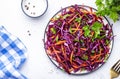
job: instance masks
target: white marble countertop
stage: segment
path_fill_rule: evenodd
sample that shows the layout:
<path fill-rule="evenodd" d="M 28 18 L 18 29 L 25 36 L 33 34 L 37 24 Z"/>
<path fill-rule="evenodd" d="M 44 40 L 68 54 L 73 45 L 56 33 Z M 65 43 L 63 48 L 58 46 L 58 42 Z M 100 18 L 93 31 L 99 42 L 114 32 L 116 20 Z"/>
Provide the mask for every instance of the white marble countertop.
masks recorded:
<path fill-rule="evenodd" d="M 113 29 L 114 35 L 116 35 L 114 39 L 114 44 L 113 49 L 111 55 L 108 60 L 101 68 L 90 74 L 85 75 L 81 75 L 77 76 L 69 75 L 61 70 L 56 68 L 57 67 L 53 65 L 47 56 L 44 49 L 44 45 L 42 40 L 44 37 L 44 31 L 46 26 L 49 21 L 49 20 L 55 13 L 61 9 L 61 7 L 65 7 L 71 5 L 78 4 L 82 4 L 90 6 L 96 8 L 95 4 L 95 0 L 48 0 L 49 4 L 49 6 L 47 12 L 42 17 L 36 18 L 31 18 L 27 16 L 22 12 L 21 7 L 21 0 L 1 0 L 0 3 L 0 25 L 2 25 L 10 32 L 21 39 L 26 46 L 28 50 L 28 58 L 21 70 L 21 74 L 22 73 L 28 77 L 28 79 L 110 79 L 109 71 L 112 65 L 119 59 L 120 59 L 120 21 L 116 22 L 117 23 L 110 22 L 113 23 Z M 115 79 L 120 79 L 120 77 L 119 77 Z M 31 35 L 28 34 L 30 33 Z"/>

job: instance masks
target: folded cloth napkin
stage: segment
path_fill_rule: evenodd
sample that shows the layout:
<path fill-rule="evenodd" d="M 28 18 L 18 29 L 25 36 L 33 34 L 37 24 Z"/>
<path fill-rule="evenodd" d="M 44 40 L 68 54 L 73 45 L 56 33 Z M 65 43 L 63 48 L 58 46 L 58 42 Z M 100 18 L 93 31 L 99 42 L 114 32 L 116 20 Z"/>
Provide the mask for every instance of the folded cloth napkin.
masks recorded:
<path fill-rule="evenodd" d="M 19 70 L 22 64 L 25 62 L 26 58 L 26 50 L 27 50 L 23 43 L 21 42 L 19 38 L 16 37 L 10 33 L 2 26 L 0 26 L 0 79 L 27 79 L 26 77 L 19 72 Z"/>

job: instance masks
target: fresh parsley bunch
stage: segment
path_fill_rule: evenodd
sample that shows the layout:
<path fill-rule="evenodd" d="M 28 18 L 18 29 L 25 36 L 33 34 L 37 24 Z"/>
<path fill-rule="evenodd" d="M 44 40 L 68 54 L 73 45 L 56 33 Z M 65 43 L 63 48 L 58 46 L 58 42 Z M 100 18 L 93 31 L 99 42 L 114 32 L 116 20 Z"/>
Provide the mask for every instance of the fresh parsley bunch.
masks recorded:
<path fill-rule="evenodd" d="M 108 16 L 115 22 L 118 20 L 120 12 L 120 0 L 96 0 L 96 2 L 95 2 L 98 10 L 97 13 L 99 15 L 103 16 L 107 15 Z"/>

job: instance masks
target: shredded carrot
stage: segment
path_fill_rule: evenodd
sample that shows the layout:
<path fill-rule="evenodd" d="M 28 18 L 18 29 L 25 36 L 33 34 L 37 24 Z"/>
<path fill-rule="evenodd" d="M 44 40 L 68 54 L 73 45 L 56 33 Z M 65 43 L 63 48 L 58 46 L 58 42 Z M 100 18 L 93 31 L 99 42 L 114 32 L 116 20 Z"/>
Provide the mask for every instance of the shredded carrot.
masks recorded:
<path fill-rule="evenodd" d="M 92 30 L 91 34 L 92 38 L 94 36 L 94 32 Z"/>
<path fill-rule="evenodd" d="M 73 67 L 77 69 L 77 68 L 81 67 L 79 66 L 73 62 L 72 65 Z"/>
<path fill-rule="evenodd" d="M 99 54 L 97 55 L 91 56 L 91 59 L 94 59 L 92 60 L 96 59 L 96 58 L 101 56 L 101 54 Z"/>
<path fill-rule="evenodd" d="M 47 50 L 47 54 L 50 55 L 51 55 L 51 51 L 49 50 Z"/>
<path fill-rule="evenodd" d="M 67 58 L 67 56 L 65 52 L 65 50 L 62 44 L 61 46 L 62 52 L 64 56 L 64 58 Z"/>
<path fill-rule="evenodd" d="M 47 53 L 49 55 L 53 54 L 52 53 L 49 47 L 48 46 Z"/>
<path fill-rule="evenodd" d="M 72 28 L 70 29 L 74 30 L 73 34 L 77 32 L 78 31 L 82 32 L 81 31 L 83 30 L 79 28 L 80 24 L 79 22 L 79 24 L 75 23 L 74 23 L 76 27 L 77 28 Z"/>
<path fill-rule="evenodd" d="M 88 11 L 81 9 L 82 12 L 86 14 L 89 13 Z"/>
<path fill-rule="evenodd" d="M 84 48 L 79 48 L 82 50 L 86 51 L 88 49 Z"/>
<path fill-rule="evenodd" d="M 54 21 L 54 18 L 51 18 L 50 21 Z"/>
<path fill-rule="evenodd" d="M 67 41 L 63 40 L 62 41 L 58 41 L 58 42 L 54 44 L 56 45 L 60 45 L 66 42 Z"/>
<path fill-rule="evenodd" d="M 77 13 L 74 17 L 73 15 L 73 19 L 72 17 L 68 22 L 69 23 L 74 20 L 77 15 Z"/>
<path fill-rule="evenodd" d="M 72 28 L 72 30 L 78 31 L 82 29 L 75 28 Z"/>
<path fill-rule="evenodd" d="M 56 37 L 55 36 L 51 36 L 52 39 Z"/>
<path fill-rule="evenodd" d="M 84 33 L 82 29 L 80 31 L 80 35 L 81 37 Z"/>
<path fill-rule="evenodd" d="M 102 49 L 99 45 L 100 53 L 101 54 L 102 53 Z"/>
<path fill-rule="evenodd" d="M 74 69 L 72 68 L 70 68 L 69 71 L 70 72 L 74 71 Z"/>
<path fill-rule="evenodd" d="M 70 57 L 70 61 L 72 64 L 73 54 L 74 52 L 72 50 Z"/>
<path fill-rule="evenodd" d="M 69 11 L 74 12 L 75 10 L 75 9 L 70 7 L 69 10 Z"/>
<path fill-rule="evenodd" d="M 86 63 L 82 63 L 81 65 L 80 63 L 80 67 L 84 67 L 88 65 Z"/>
<path fill-rule="evenodd" d="M 56 55 L 57 58 L 60 63 L 61 61 L 61 60 L 57 53 L 57 52 L 53 46 L 53 51 Z"/>

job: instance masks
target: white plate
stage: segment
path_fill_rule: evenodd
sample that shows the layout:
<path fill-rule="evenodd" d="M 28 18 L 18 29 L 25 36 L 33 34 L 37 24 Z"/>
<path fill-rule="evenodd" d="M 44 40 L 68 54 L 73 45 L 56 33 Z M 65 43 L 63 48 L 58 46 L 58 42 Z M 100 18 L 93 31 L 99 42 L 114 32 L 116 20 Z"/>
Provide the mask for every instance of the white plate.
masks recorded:
<path fill-rule="evenodd" d="M 74 72 L 70 72 L 70 74 L 85 74 L 90 73 L 100 68 L 104 63 L 103 64 L 99 64 L 99 66 L 91 71 L 86 71 L 88 70 Z M 48 56 L 53 63 L 55 65 L 59 68 L 63 70 L 63 68 L 59 66 L 59 63 L 55 61 L 52 57 L 47 54 Z M 50 23 L 51 24 L 50 20 L 46 28 L 44 38 L 44 44 L 45 44 L 47 40 L 47 37 L 46 32 L 48 31 L 48 27 Z M 104 23 L 104 24 L 108 24 L 111 29 L 112 29 L 112 28 L 109 22 L 106 17 L 101 17 L 105 19 L 103 19 Z M 113 39 L 110 43 L 110 47 L 109 54 L 106 60 L 108 59 L 112 50 L 113 45 L 113 41 L 114 41 Z M 95 11 L 97 10 L 91 7 L 87 6 L 84 5 L 84 7 L 83 5 L 84 9 L 90 10 L 90 8 L 91 8 L 93 12 L 97 12 Z M 65 9 L 64 7 L 63 9 L 57 12 L 52 18 L 56 17 L 60 17 L 58 16 L 61 15 L 61 11 Z M 67 9 L 68 8 L 72 6 L 70 6 L 68 7 L 66 7 L 66 11 Z M 113 31 L 112 34 L 113 36 Z M 46 51 L 46 46 L 45 49 Z M 80 4 L 79 6 L 81 6 Z M 45 52 L 47 53 L 47 51 Z"/>

